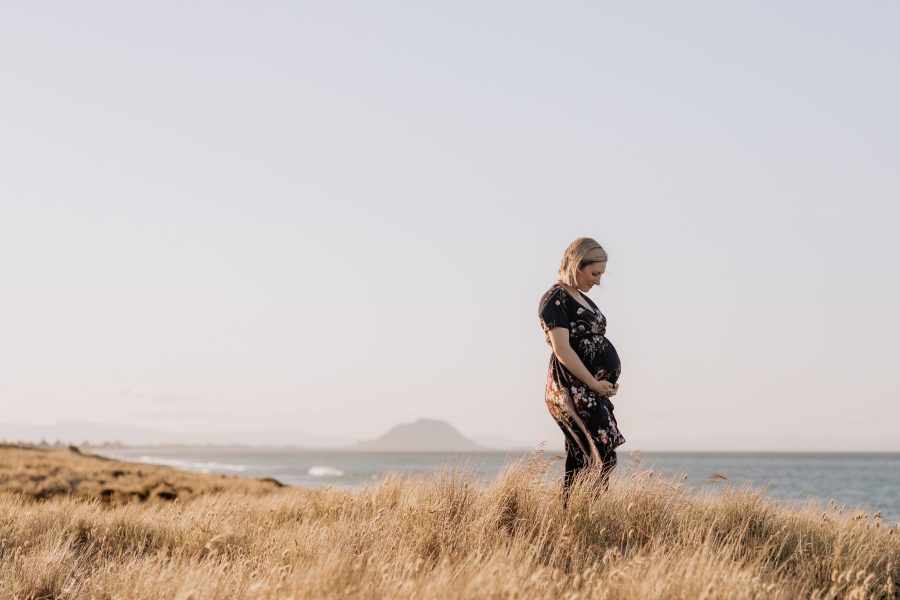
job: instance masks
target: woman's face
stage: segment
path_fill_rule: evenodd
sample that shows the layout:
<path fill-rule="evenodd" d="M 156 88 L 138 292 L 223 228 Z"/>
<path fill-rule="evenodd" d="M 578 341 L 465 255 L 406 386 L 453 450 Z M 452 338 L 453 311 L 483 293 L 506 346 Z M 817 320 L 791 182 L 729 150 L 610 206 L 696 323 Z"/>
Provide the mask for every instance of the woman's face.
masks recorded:
<path fill-rule="evenodd" d="M 577 288 L 582 292 L 587 292 L 595 285 L 599 285 L 601 278 L 606 268 L 606 261 L 587 264 L 576 272 L 576 278 Z"/>

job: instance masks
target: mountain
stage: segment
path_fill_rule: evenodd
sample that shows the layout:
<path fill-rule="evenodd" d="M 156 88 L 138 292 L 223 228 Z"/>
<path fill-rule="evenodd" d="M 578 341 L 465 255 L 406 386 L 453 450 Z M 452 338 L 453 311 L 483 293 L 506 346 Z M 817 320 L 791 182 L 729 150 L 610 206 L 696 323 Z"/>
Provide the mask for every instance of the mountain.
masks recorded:
<path fill-rule="evenodd" d="M 36 443 L 42 439 L 51 443 L 58 440 L 67 444 L 82 444 L 86 441 L 92 444 L 101 444 L 105 442 L 116 442 L 133 446 L 179 444 L 198 445 L 210 444 L 264 446 L 293 446 L 327 448 L 345 447 L 351 440 L 325 438 L 294 431 L 242 431 L 179 433 L 133 426 L 83 422 L 62 422 L 52 425 L 39 425 L 0 423 L 0 440 Z"/>
<path fill-rule="evenodd" d="M 481 451 L 489 449 L 464 436 L 450 424 L 441 420 L 421 418 L 414 422 L 396 425 L 380 437 L 358 443 L 353 449 L 357 450 L 378 451 Z"/>

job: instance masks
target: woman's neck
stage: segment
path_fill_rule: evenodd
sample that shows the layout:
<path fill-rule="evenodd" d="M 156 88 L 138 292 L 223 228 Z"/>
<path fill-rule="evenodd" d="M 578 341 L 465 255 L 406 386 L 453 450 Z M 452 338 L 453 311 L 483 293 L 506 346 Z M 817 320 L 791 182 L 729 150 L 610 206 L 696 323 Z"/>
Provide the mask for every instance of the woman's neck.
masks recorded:
<path fill-rule="evenodd" d="M 562 287 L 571 295 L 576 298 L 580 296 L 580 290 L 575 286 L 570 286 L 566 284 L 561 284 Z"/>
<path fill-rule="evenodd" d="M 560 283 L 560 284 L 578 304 L 584 307 L 593 313 L 597 312 L 594 308 L 591 302 L 587 298 L 577 287 L 573 287 Z"/>

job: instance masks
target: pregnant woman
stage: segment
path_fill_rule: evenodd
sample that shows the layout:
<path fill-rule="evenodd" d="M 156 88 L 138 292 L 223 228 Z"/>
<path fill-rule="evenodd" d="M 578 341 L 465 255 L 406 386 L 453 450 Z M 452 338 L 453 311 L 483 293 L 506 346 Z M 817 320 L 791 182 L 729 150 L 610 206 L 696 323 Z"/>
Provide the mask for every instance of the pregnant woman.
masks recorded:
<path fill-rule="evenodd" d="M 559 270 L 560 280 L 542 295 L 539 307 L 540 324 L 553 351 L 546 382 L 545 403 L 565 436 L 566 459 L 563 486 L 563 499 L 565 504 L 575 473 L 588 466 L 599 466 L 602 489 L 607 489 L 609 474 L 617 463 L 615 448 L 626 441 L 617 426 L 610 397 L 617 393 L 621 364 L 616 350 L 605 336 L 606 319 L 594 302 L 583 294 L 599 283 L 606 268 L 608 253 L 592 238 L 579 238 L 570 244 L 564 254 Z"/>

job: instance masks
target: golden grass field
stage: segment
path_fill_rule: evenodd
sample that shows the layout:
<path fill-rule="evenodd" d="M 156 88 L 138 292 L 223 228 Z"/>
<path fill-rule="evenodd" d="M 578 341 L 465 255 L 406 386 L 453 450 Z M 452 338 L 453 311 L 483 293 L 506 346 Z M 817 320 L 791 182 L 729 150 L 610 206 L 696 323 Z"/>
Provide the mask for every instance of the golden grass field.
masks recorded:
<path fill-rule="evenodd" d="M 376 487 L 356 493 L 334 489 L 298 489 L 263 480 L 180 472 L 175 469 L 114 461 L 70 451 L 0 446 L 0 598 L 46 599 L 131 598 L 139 599 L 330 598 L 761 598 L 900 598 L 900 527 L 864 513 L 850 514 L 840 508 L 795 508 L 777 504 L 759 492 L 726 489 L 720 496 L 694 496 L 677 482 L 660 480 L 648 472 L 614 480 L 608 493 L 592 495 L 590 475 L 581 480 L 565 510 L 560 502 L 558 482 L 548 481 L 549 461 L 537 454 L 514 464 L 489 485 L 479 485 L 470 473 L 453 469 L 425 478 L 389 477 Z"/>

